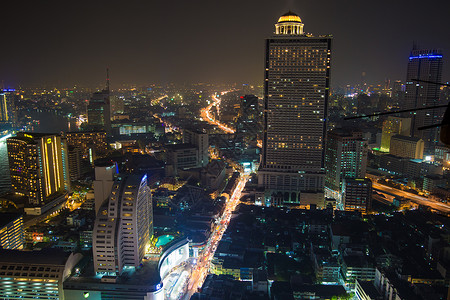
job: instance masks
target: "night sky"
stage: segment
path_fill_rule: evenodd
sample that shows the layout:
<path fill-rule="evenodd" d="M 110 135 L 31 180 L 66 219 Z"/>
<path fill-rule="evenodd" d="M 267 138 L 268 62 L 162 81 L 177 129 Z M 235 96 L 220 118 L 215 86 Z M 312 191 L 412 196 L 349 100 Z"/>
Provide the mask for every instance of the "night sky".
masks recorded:
<path fill-rule="evenodd" d="M 2 4 L 0 22 L 3 36 L 0 49 L 0 78 L 8 87 L 51 85 L 63 87 L 76 84 L 93 88 L 104 82 L 105 68 L 110 67 L 112 89 L 122 84 L 179 83 L 205 82 L 218 83 L 240 83 L 263 84 L 264 39 L 272 35 L 277 18 L 290 9 L 301 17 L 305 25 L 304 30 L 315 35 L 331 33 L 334 37 L 332 59 L 332 86 L 361 82 L 362 72 L 366 72 L 365 81 L 372 83 L 381 83 L 387 78 L 405 80 L 408 57 L 414 40 L 423 48 L 442 48 L 445 54 L 443 81 L 450 81 L 450 1 L 423 1 L 305 0 L 301 1 L 257 0 L 236 0 L 218 1 L 214 0 L 114 1 L 9 1 L 14 3 Z"/>

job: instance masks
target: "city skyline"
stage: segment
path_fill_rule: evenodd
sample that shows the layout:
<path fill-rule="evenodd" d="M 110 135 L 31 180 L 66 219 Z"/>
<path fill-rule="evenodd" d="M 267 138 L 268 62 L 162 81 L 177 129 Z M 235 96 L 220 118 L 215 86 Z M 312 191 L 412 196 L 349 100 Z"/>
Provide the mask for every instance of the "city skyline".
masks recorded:
<path fill-rule="evenodd" d="M 8 46 L 1 49 L 0 64 L 0 78 L 7 87 L 50 85 L 63 86 L 77 85 L 84 86 L 99 86 L 104 80 L 104 69 L 110 67 L 114 85 L 129 84 L 212 82 L 263 84 L 263 40 L 273 33 L 271 26 L 281 14 L 291 10 L 299 15 L 305 24 L 305 32 L 313 32 L 318 35 L 332 34 L 335 40 L 333 58 L 333 87 L 365 81 L 381 83 L 387 78 L 394 80 L 406 80 L 405 69 L 413 42 L 417 42 L 421 48 L 439 48 L 444 50 L 443 82 L 448 80 L 450 72 L 445 66 L 447 62 L 445 50 L 450 48 L 450 42 L 442 38 L 450 22 L 444 15 L 445 9 L 436 10 L 434 6 L 415 5 L 416 1 L 405 3 L 378 2 L 370 5 L 351 1 L 345 5 L 335 3 L 331 1 L 309 2 L 287 1 L 281 3 L 266 1 L 256 1 L 213 3 L 201 1 L 195 3 L 169 2 L 154 4 L 139 4 L 124 6 L 120 3 L 99 1 L 89 5 L 59 5 L 53 1 L 26 6 L 10 3 L 4 9 L 9 12 L 0 22 L 7 31 Z"/>

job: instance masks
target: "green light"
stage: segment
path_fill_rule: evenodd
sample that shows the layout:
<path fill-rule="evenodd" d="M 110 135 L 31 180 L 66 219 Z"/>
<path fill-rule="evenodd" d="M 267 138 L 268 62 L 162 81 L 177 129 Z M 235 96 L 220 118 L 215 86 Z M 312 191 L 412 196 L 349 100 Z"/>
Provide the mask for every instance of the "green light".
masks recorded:
<path fill-rule="evenodd" d="M 89 296 L 89 292 L 84 292 L 84 298 L 88 298 Z"/>

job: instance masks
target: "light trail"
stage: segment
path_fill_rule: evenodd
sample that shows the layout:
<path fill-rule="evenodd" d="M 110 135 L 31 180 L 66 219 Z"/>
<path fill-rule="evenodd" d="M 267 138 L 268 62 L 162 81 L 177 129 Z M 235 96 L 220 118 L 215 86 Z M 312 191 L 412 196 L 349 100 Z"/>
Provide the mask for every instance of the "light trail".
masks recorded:
<path fill-rule="evenodd" d="M 446 213 L 450 213 L 450 205 L 440 202 L 424 197 L 411 193 L 384 185 L 378 183 L 373 181 L 372 183 L 372 187 L 383 192 L 388 192 L 397 196 L 403 197 L 421 205 L 427 206 L 433 209 L 441 211 Z"/>
<path fill-rule="evenodd" d="M 213 106 L 217 106 L 217 108 L 220 104 L 221 100 L 214 95 L 211 96 L 212 100 L 213 98 L 213 103 L 202 109 L 200 113 L 202 118 L 210 124 L 218 126 L 219 128 L 227 133 L 235 133 L 235 130 L 229 127 L 215 119 L 212 115 L 211 110 Z M 224 95 L 228 92 L 223 92 L 220 94 Z"/>

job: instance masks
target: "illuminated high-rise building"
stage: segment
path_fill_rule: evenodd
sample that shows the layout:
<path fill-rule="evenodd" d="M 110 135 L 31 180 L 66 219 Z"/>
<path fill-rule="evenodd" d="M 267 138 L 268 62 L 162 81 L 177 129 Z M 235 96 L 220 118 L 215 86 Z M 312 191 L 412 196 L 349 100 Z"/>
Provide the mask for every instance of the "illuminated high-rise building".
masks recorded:
<path fill-rule="evenodd" d="M 440 84 L 442 77 L 442 70 L 443 60 L 442 50 L 438 49 L 413 49 L 410 55 L 407 70 L 406 91 L 404 105 L 404 109 L 420 108 L 440 105 Z M 417 130 L 421 127 L 441 123 L 444 110 L 438 108 L 407 113 L 406 115 L 412 119 L 411 128 L 411 136 L 423 139 L 425 143 L 425 148 L 427 152 L 434 149 L 439 140 L 439 128 L 434 128 L 423 130 Z M 423 81 L 416 81 L 418 79 Z"/>
<path fill-rule="evenodd" d="M 70 191 L 70 181 L 68 169 L 68 157 L 66 140 L 55 134 L 32 133 L 18 132 L 16 136 L 7 139 L 8 158 L 12 189 L 15 193 L 28 197 L 30 204 L 37 205 L 44 203 L 51 196 L 59 192 Z"/>
<path fill-rule="evenodd" d="M 303 24 L 299 16 L 289 12 L 279 18 L 278 22 L 275 26 L 275 35 L 266 40 L 264 99 L 264 117 L 262 159 L 258 177 L 259 186 L 265 188 L 266 203 L 273 205 L 281 205 L 285 203 L 310 204 L 318 199 L 323 199 L 324 173 L 324 144 L 326 132 L 327 103 L 329 95 L 330 77 L 331 43 L 333 39 L 329 36 L 323 36 L 315 37 L 303 32 Z"/>
<path fill-rule="evenodd" d="M 335 129 L 328 133 L 327 138 L 325 160 L 326 177 L 325 178 L 325 192 L 326 196 L 337 200 L 338 207 L 341 208 L 342 200 L 342 186 L 345 178 L 346 179 L 364 178 L 365 176 L 367 165 L 368 145 L 368 141 L 363 139 L 362 132 L 358 130 L 348 129 Z"/>
<path fill-rule="evenodd" d="M 384 152 L 389 152 L 390 146 L 391 136 L 398 134 L 406 136 L 410 136 L 411 126 L 411 118 L 402 118 L 393 116 L 389 116 L 383 123 L 382 131 L 381 146 L 380 150 Z"/>
<path fill-rule="evenodd" d="M 96 159 L 106 154 L 108 149 L 108 146 L 106 138 L 106 131 L 84 131 L 82 132 L 70 132 L 66 133 L 67 142 L 69 146 L 76 147 L 80 148 L 83 158 L 88 159 L 92 163 Z"/>
<path fill-rule="evenodd" d="M 24 230 L 23 217 L 21 214 L 11 213 L 0 213 L 0 248 L 5 249 L 9 249 L 14 250 L 19 249 L 23 249 L 24 244 L 25 240 L 24 235 Z"/>
<path fill-rule="evenodd" d="M 109 199 L 103 203 L 97 215 L 93 232 L 93 247 L 94 267 L 96 274 L 103 275 L 116 276 L 121 274 L 124 267 L 139 267 L 144 257 L 146 247 L 149 246 L 150 239 L 153 234 L 153 218 L 151 196 L 151 191 L 147 184 L 147 176 L 130 175 L 126 177 L 118 177 L 112 187 L 110 194 Z"/>
<path fill-rule="evenodd" d="M 4 90 L 0 90 L 0 124 L 5 124 L 5 123 L 9 124 L 13 127 L 16 123 L 16 110 L 14 98 L 14 94 L 15 90 L 13 89 L 2 89 Z"/>
<path fill-rule="evenodd" d="M 111 117 L 110 96 L 109 89 L 98 92 L 94 92 L 89 102 L 87 109 L 88 123 L 89 129 L 96 130 L 103 130 L 110 134 L 111 130 Z"/>

